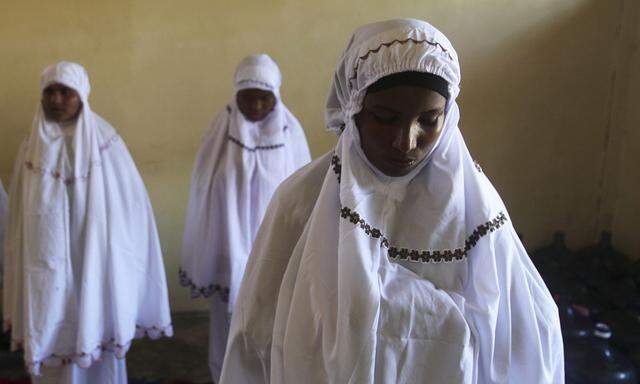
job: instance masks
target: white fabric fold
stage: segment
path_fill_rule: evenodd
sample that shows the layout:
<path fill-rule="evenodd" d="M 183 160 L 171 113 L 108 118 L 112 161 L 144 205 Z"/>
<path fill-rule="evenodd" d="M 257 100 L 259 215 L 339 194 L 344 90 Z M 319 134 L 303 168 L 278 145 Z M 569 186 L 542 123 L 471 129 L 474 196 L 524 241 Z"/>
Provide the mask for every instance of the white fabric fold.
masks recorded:
<path fill-rule="evenodd" d="M 41 90 L 53 83 L 60 83 L 75 90 L 81 98 L 82 108 L 75 125 L 65 127 L 47 120 L 40 105 L 35 116 L 31 133 L 19 151 L 10 188 L 10 208 L 5 250 L 4 320 L 6 328 L 11 328 L 13 349 L 23 346 L 26 365 L 32 374 L 38 375 L 42 364 L 51 365 L 74 363 L 85 369 L 101 357 L 103 349 L 113 351 L 117 357 L 124 358 L 132 339 L 146 335 L 153 338 L 172 335 L 166 280 L 161 251 L 151 205 L 143 182 L 125 145 L 112 126 L 91 110 L 88 99 L 90 89 L 88 76 L 83 67 L 75 63 L 61 62 L 44 69 L 41 82 Z M 73 129 L 72 138 L 65 139 L 69 129 Z"/>
<path fill-rule="evenodd" d="M 562 342 L 557 307 L 514 232 L 504 204 L 486 176 L 475 166 L 458 128 L 459 110 L 454 98 L 459 94 L 460 71 L 456 52 L 444 35 L 426 22 L 415 20 L 394 20 L 368 25 L 356 30 L 338 64 L 327 103 L 327 127 L 342 132 L 328 168 L 320 177 L 317 169 L 299 172 L 286 182 L 275 196 L 253 250 L 232 321 L 221 383 L 416 383 L 560 383 L 564 382 Z M 451 88 L 441 137 L 426 159 L 408 175 L 401 177 L 386 177 L 374 168 L 362 152 L 353 116 L 360 111 L 367 87 L 383 76 L 404 71 L 429 72 L 443 77 Z M 277 203 L 291 200 L 300 187 L 312 183 L 323 185 L 316 197 L 308 197 L 301 231 L 274 225 L 290 214 Z M 287 253 L 273 255 L 275 246 Z"/>

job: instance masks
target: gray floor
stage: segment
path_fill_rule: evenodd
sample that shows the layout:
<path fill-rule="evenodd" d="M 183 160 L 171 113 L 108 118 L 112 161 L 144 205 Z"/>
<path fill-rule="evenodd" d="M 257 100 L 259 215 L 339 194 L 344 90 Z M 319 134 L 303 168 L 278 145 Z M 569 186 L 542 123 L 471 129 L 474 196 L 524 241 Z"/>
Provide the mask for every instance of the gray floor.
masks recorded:
<path fill-rule="evenodd" d="M 135 341 L 127 355 L 127 366 L 129 379 L 141 379 L 154 382 L 173 381 L 191 383 L 211 383 L 210 375 L 207 363 L 208 347 L 208 312 L 183 312 L 173 314 L 174 337 L 161 339 L 153 341 L 145 339 Z M 19 353 L 10 353 L 5 350 L 0 350 L 0 378 L 15 379 L 24 378 L 26 374 L 23 368 L 23 362 Z"/>

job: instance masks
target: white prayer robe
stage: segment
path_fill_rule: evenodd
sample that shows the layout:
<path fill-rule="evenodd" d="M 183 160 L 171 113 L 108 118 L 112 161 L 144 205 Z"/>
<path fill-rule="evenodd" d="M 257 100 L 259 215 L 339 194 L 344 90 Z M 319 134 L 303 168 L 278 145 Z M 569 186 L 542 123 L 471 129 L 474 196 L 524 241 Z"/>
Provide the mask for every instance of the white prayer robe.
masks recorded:
<path fill-rule="evenodd" d="M 190 287 L 192 297 L 212 297 L 210 315 L 209 365 L 214 382 L 218 381 L 223 360 L 231 314 L 250 251 L 259 226 L 272 195 L 278 185 L 296 170 L 311 160 L 304 132 L 298 121 L 281 101 L 279 91 L 281 76 L 277 65 L 266 55 L 251 55 L 240 62 L 235 75 L 235 93 L 243 89 L 254 88 L 270 91 L 276 98 L 275 108 L 262 121 L 252 122 L 246 119 L 237 107 L 235 94 L 232 101 L 213 121 L 199 151 L 194 169 L 184 234 L 180 276 L 182 285 Z"/>
<path fill-rule="evenodd" d="M 458 128 L 459 112 L 455 99 L 459 91 L 460 73 L 456 52 L 445 36 L 429 24 L 418 20 L 394 20 L 366 25 L 355 32 L 337 67 L 327 105 L 327 126 L 332 130 L 342 132 L 335 150 L 293 175 L 276 192 L 254 245 L 233 315 L 221 384 L 234 383 L 515 383 L 532 384 L 564 382 L 562 341 L 557 307 L 519 240 L 500 197 L 470 155 Z M 393 178 L 379 172 L 363 154 L 353 116 L 359 112 L 368 86 L 384 76 L 405 71 L 423 71 L 445 78 L 451 95 L 447 103 L 443 131 L 428 156 L 407 175 Z"/>
<path fill-rule="evenodd" d="M 113 352 L 104 352 L 99 361 L 94 362 L 89 368 L 81 368 L 75 364 L 70 364 L 54 367 L 45 366 L 41 368 L 41 376 L 31 376 L 31 380 L 32 384 L 56 384 L 75 383 L 98 384 L 120 384 L 128 382 L 125 358 L 117 358 Z"/>
<path fill-rule="evenodd" d="M 70 383 L 126 383 L 126 367 L 124 359 L 133 339 L 147 335 L 153 338 L 172 335 L 166 280 L 161 251 L 152 210 L 143 182 L 122 140 L 108 123 L 92 111 L 88 102 L 90 87 L 87 73 L 78 63 L 60 62 L 45 69 L 41 81 L 41 90 L 54 83 L 60 83 L 75 90 L 81 98 L 82 108 L 75 123 L 65 127 L 47 120 L 39 105 L 31 133 L 19 151 L 11 184 L 5 260 L 4 323 L 11 332 L 13 349 L 24 348 L 25 364 L 35 381 Z"/>

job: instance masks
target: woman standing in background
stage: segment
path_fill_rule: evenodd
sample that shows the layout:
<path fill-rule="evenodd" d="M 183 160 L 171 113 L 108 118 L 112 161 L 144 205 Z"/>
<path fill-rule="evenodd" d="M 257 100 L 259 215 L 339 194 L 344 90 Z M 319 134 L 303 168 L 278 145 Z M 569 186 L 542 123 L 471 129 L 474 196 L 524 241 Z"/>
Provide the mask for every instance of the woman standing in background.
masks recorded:
<path fill-rule="evenodd" d="M 10 186 L 9 217 L 6 236 L 4 279 L 4 326 L 11 330 L 12 349 L 23 348 L 25 362 L 34 383 L 108 383 L 127 384 L 125 357 L 133 339 L 147 335 L 152 338 L 172 335 L 172 331 L 164 266 L 151 205 L 143 182 L 123 141 L 111 125 L 91 110 L 88 100 L 90 89 L 89 78 L 84 68 L 78 64 L 63 61 L 45 68 L 40 83 L 42 99 L 33 121 L 31 132 L 19 151 Z"/>
<path fill-rule="evenodd" d="M 184 234 L 180 275 L 182 285 L 190 287 L 192 298 L 211 296 L 209 364 L 213 380 L 217 382 L 222 368 L 230 318 L 248 257 L 259 226 L 272 195 L 278 185 L 293 172 L 310 161 L 310 155 L 304 132 L 298 121 L 282 102 L 280 95 L 281 76 L 278 66 L 268 55 L 248 55 L 237 67 L 234 81 L 235 93 L 230 103 L 218 114 L 204 138 L 194 168 Z"/>

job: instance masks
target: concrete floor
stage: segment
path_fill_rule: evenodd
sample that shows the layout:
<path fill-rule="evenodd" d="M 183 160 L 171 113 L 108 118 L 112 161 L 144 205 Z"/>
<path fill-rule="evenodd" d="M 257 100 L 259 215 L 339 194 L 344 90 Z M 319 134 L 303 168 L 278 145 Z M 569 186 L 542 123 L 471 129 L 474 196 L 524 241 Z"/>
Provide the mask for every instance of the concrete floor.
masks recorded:
<path fill-rule="evenodd" d="M 170 381 L 189 383 L 212 383 L 207 362 L 208 352 L 208 312 L 182 312 L 173 314 L 174 337 L 152 341 L 148 339 L 136 340 L 127 355 L 127 367 L 129 379 L 133 381 L 142 380 L 150 382 L 172 382 Z M 0 344 L 0 379 L 16 380 L 27 376 L 24 368 L 21 353 L 8 353 L 6 344 Z"/>

